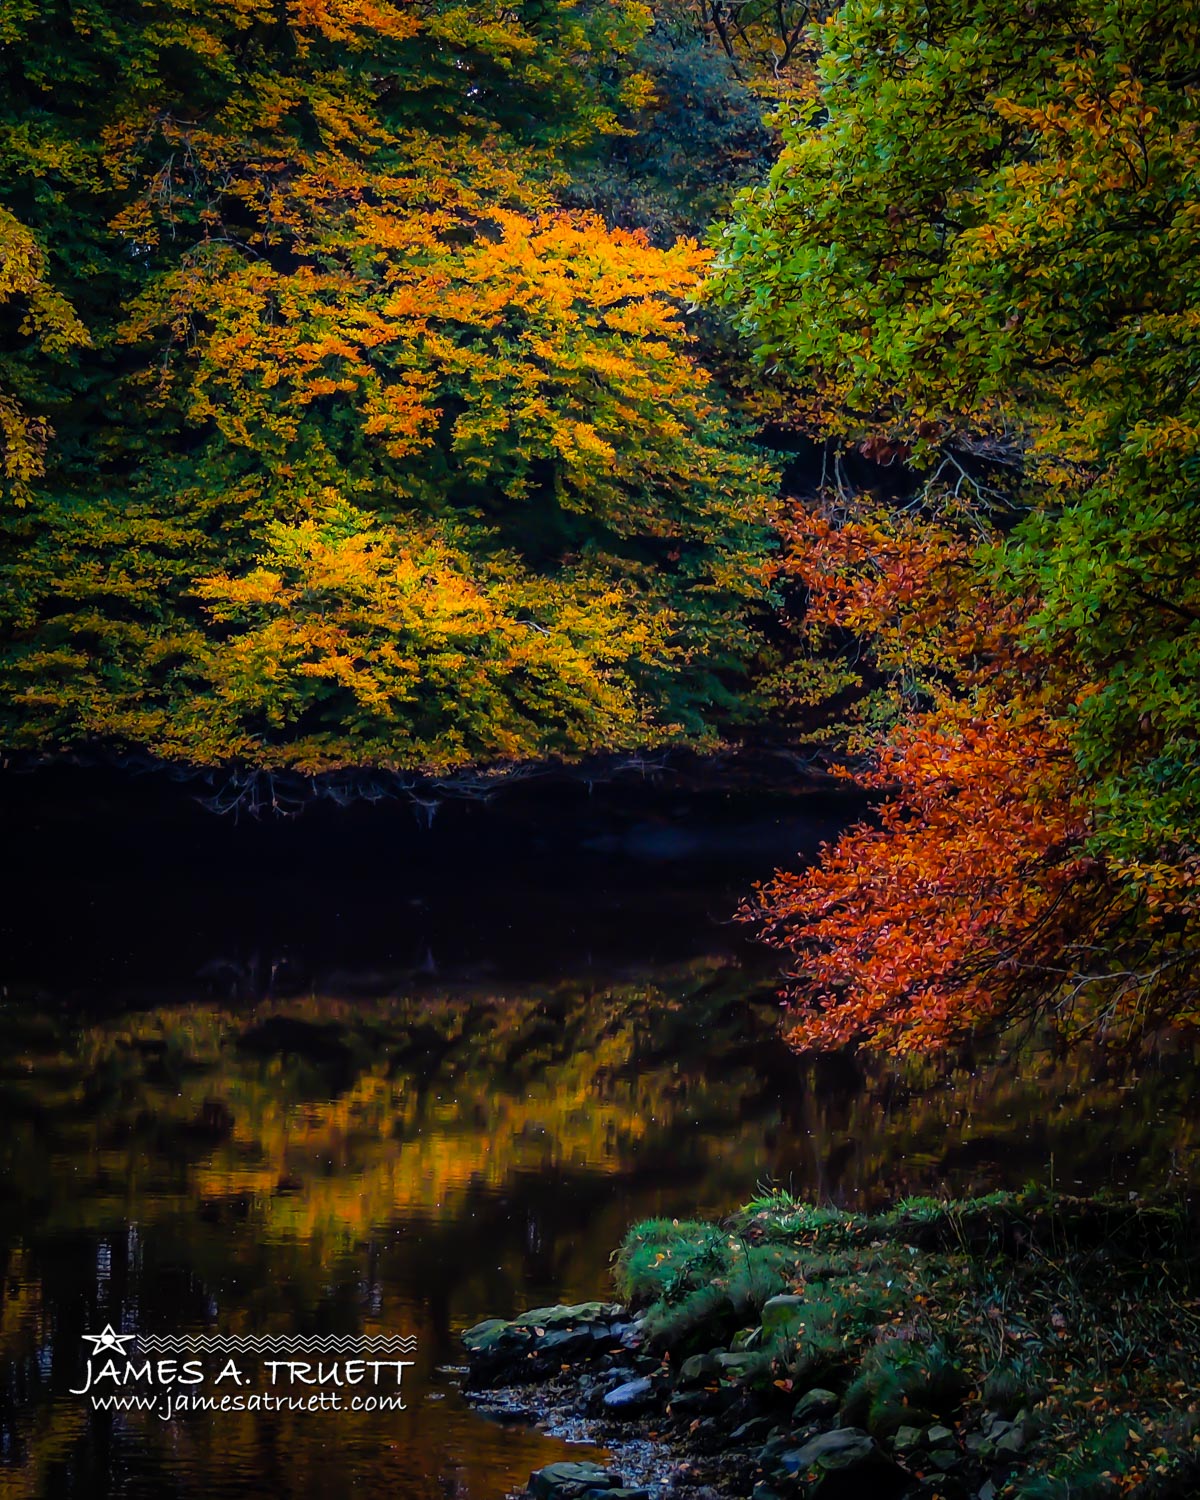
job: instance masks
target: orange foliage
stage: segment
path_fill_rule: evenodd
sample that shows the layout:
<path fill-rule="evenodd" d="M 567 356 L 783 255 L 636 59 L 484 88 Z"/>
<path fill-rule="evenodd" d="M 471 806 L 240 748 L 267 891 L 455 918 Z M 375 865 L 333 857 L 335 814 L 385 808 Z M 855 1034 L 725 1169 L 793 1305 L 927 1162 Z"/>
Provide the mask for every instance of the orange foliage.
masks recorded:
<path fill-rule="evenodd" d="M 1094 815 L 1071 739 L 1080 702 L 1076 666 L 1067 652 L 1049 659 L 1022 630 L 1036 606 L 1034 596 L 999 584 L 990 551 L 941 520 L 879 512 L 845 516 L 798 511 L 787 521 L 780 576 L 807 589 L 798 631 L 805 651 L 779 675 L 778 689 L 795 703 L 826 703 L 832 690 L 841 694 L 842 720 L 825 731 L 855 755 L 871 754 L 854 774 L 882 799 L 875 819 L 851 828 L 808 870 L 778 873 L 743 910 L 772 945 L 794 956 L 787 994 L 798 1015 L 791 1037 L 798 1047 L 830 1047 L 858 1041 L 896 1053 L 937 1049 L 976 1030 L 1037 1013 L 1068 1032 L 1099 1028 L 1111 1041 L 1127 1039 L 1165 1016 L 1184 1022 L 1200 1016 L 1200 996 L 1187 917 L 1196 910 L 1194 866 L 1121 862 L 1096 845 Z"/>
<path fill-rule="evenodd" d="M 779 568 L 808 589 L 800 633 L 808 650 L 783 680 L 797 698 L 795 673 L 817 676 L 810 702 L 831 684 L 855 694 L 840 728 L 851 750 L 875 744 L 881 725 L 891 725 L 890 737 L 859 779 L 886 797 L 875 822 L 853 827 L 810 870 L 777 874 L 745 914 L 763 920 L 766 939 L 797 957 L 790 990 L 802 1013 L 792 1035 L 798 1046 L 835 1046 L 863 1037 L 894 1052 L 937 1046 L 1012 1011 L 1034 975 L 1043 980 L 1061 948 L 1079 900 L 1095 886 L 1097 866 L 1086 852 L 1087 819 L 1073 803 L 1074 768 L 1063 723 L 1054 713 L 1045 667 L 1017 646 L 1028 601 L 983 583 L 973 562 L 974 545 L 946 523 L 880 513 L 844 519 L 800 512 L 785 527 L 789 550 Z M 1018 706 L 1009 701 L 1009 687 L 1019 678 L 1027 689 Z"/>
<path fill-rule="evenodd" d="M 1096 872 L 1082 845 L 1087 823 L 1069 798 L 1072 766 L 1060 728 L 1027 716 L 978 718 L 965 712 L 959 721 L 928 714 L 883 751 L 870 782 L 900 789 L 881 808 L 878 824 L 856 826 L 827 851 L 820 864 L 800 873 L 782 873 L 759 894 L 769 940 L 801 959 L 793 979 L 804 1010 L 792 1038 L 803 1047 L 839 1045 L 869 1033 L 874 1044 L 899 1052 L 939 1046 L 1009 1012 L 1031 978 L 1044 976 L 1060 953 L 1081 893 L 1090 893 Z"/>

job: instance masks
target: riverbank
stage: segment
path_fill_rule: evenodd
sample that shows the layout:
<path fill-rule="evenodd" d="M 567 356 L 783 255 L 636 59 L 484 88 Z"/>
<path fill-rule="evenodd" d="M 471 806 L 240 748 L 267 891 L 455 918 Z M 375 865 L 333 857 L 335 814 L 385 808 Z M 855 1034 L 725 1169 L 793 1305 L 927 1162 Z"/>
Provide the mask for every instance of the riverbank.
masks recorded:
<path fill-rule="evenodd" d="M 472 1399 L 501 1419 L 538 1419 L 564 1435 L 600 1440 L 614 1454 L 611 1469 L 547 1472 L 532 1479 L 530 1493 L 542 1497 L 662 1495 L 884 1500 L 923 1496 L 957 1500 L 1075 1500 L 1083 1496 L 1192 1497 L 1200 1490 L 1200 1284 L 1186 1207 L 1028 1192 L 953 1202 L 914 1200 L 878 1215 L 811 1207 L 779 1192 L 763 1197 L 722 1223 L 652 1219 L 630 1229 L 615 1259 L 617 1301 L 537 1310 L 512 1321 L 490 1319 L 465 1333 Z"/>

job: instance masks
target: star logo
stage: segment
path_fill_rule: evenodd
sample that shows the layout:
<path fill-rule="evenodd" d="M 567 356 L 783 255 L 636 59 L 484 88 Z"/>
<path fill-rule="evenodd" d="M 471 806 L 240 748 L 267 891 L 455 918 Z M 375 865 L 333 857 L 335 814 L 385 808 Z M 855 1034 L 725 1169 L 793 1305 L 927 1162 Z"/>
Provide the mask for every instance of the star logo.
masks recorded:
<path fill-rule="evenodd" d="M 135 1339 L 137 1334 L 129 1334 L 121 1335 L 117 1334 L 110 1323 L 104 1329 L 100 1335 L 83 1335 L 84 1342 L 89 1342 L 93 1345 L 91 1357 L 95 1357 L 103 1352 L 112 1350 L 121 1355 L 125 1354 L 125 1344 Z"/>

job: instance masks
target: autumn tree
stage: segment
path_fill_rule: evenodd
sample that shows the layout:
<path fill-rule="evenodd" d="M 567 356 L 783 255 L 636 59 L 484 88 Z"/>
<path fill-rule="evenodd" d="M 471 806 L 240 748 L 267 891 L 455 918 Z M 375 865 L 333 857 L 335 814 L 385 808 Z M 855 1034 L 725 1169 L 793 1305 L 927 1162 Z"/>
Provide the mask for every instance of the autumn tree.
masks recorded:
<path fill-rule="evenodd" d="M 757 906 L 774 940 L 794 953 L 801 1041 L 866 1039 L 898 1048 L 934 1044 L 1025 1009 L 1127 1033 L 1161 1016 L 1193 1020 L 1200 1005 L 1200 779 L 1200 600 L 1197 499 L 1200 153 L 1200 23 L 1187 9 L 1081 0 L 1037 4 L 852 0 L 823 28 L 819 99 L 790 113 L 782 156 L 765 187 L 746 193 L 720 242 L 715 292 L 795 393 L 793 420 L 821 436 L 909 462 L 925 481 L 901 519 L 854 500 L 833 514 L 795 513 L 788 571 L 809 591 L 802 629 L 816 664 L 785 672 L 784 690 L 809 701 L 840 693 L 857 718 L 858 751 L 875 744 L 872 779 L 886 797 L 879 822 L 850 832 L 811 873 L 781 877 Z"/>
<path fill-rule="evenodd" d="M 696 360 L 684 319 L 705 261 L 691 242 L 660 249 L 557 202 L 571 167 L 648 95 L 649 84 L 630 59 L 649 18 L 632 0 L 584 0 L 571 6 L 311 3 L 195 8 L 161 0 L 134 13 L 101 4 L 66 21 L 53 6 L 25 5 L 6 20 L 5 196 L 14 245 L 0 287 L 16 310 L 0 382 L 12 500 L 6 514 L 5 743 L 27 751 L 131 749 L 191 765 L 241 764 L 312 772 L 355 765 L 442 771 L 480 762 L 702 738 L 730 708 L 750 649 L 743 621 L 759 595 L 770 472 Z"/>

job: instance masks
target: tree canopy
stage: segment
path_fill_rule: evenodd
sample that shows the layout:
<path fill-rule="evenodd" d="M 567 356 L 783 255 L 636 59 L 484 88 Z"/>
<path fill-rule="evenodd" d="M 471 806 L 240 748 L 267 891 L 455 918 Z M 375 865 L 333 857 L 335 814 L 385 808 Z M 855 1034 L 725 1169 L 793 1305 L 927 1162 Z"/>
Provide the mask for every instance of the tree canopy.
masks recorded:
<path fill-rule="evenodd" d="M 243 764 L 313 771 L 355 765 L 441 771 L 475 763 L 700 738 L 729 710 L 750 648 L 740 621 L 758 596 L 771 471 L 704 371 L 684 319 L 705 261 L 692 241 L 659 247 L 557 200 L 571 172 L 651 96 L 634 57 L 650 16 L 630 0 L 555 5 L 310 3 L 197 7 L 157 0 L 151 5 L 13 6 L 4 20 L 3 352 L 0 356 L 0 419 L 4 438 L 7 648 L 1 667 L 9 748 L 118 747 L 195 765 Z"/>
<path fill-rule="evenodd" d="M 746 192 L 721 238 L 715 294 L 734 308 L 760 359 L 789 381 L 802 420 L 874 454 L 904 457 L 925 476 L 905 515 L 878 515 L 868 499 L 795 521 L 790 567 L 811 593 L 803 628 L 813 660 L 791 673 L 793 694 L 850 693 L 858 731 L 889 733 L 874 775 L 892 793 L 878 826 L 854 832 L 810 875 L 784 878 L 763 900 L 776 940 L 797 952 L 803 1034 L 825 1040 L 865 1034 L 899 1047 L 940 1040 L 1034 1000 L 1072 1021 L 1194 1014 L 1197 1005 L 1200 790 L 1200 512 L 1196 362 L 1200 321 L 1200 22 L 1191 12 L 1144 3 L 849 2 L 823 27 L 818 96 L 783 121 L 784 150 L 766 185 Z"/>
<path fill-rule="evenodd" d="M 1111 1030 L 1200 1015 L 1200 464 L 1200 19 L 1149 0 L 721 0 L 469 0 L 289 0 L 289 4 L 0 2 L 0 611 L 0 735 L 6 755 L 127 754 L 180 765 L 317 773 L 371 768 L 421 774 L 676 743 L 706 746 L 741 730 L 806 737 L 878 795 L 878 811 L 806 871 L 779 875 L 751 905 L 769 938 L 792 956 L 798 1043 L 931 1047 L 1025 1013 Z M 823 472 L 783 459 L 809 445 Z"/>

